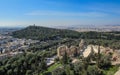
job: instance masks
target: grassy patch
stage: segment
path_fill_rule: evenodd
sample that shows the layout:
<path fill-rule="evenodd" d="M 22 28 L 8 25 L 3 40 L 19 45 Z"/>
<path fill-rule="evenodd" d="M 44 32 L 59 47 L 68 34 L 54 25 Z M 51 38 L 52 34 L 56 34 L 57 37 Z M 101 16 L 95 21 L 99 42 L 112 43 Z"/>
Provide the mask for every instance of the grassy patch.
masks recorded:
<path fill-rule="evenodd" d="M 63 65 L 59 64 L 61 63 L 56 63 L 52 65 L 53 66 L 48 67 L 48 71 L 51 72 L 57 68 Z"/>
<path fill-rule="evenodd" d="M 118 70 L 119 66 L 111 66 L 109 69 L 103 70 L 104 74 L 105 75 L 114 75 Z"/>
<path fill-rule="evenodd" d="M 51 72 L 57 68 L 63 65 L 59 63 L 56 63 L 54 64 L 49 67 L 48 67 L 47 71 L 43 72 L 46 73 Z M 45 74 L 41 74 L 39 75 L 43 75 Z"/>

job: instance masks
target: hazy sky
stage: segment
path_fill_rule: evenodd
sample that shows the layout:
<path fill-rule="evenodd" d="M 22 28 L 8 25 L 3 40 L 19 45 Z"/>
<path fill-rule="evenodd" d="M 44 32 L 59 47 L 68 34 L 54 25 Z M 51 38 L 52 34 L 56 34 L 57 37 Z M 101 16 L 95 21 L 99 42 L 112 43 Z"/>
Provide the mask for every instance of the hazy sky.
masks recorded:
<path fill-rule="evenodd" d="M 118 24 L 120 24 L 120 0 L 0 0 L 0 26 L 18 26 L 22 25 L 23 26 L 33 24 L 41 25 L 46 26 L 59 25 L 89 25 L 93 24 L 98 25 Z"/>

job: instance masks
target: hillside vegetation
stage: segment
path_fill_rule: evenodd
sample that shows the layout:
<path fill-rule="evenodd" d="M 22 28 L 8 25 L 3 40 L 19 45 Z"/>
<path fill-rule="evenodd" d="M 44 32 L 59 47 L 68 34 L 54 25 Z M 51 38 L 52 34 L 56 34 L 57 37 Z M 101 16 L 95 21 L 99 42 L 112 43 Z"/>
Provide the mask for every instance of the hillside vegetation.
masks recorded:
<path fill-rule="evenodd" d="M 81 38 L 79 37 L 86 39 L 101 39 L 112 40 L 110 39 L 120 40 L 120 32 L 92 32 L 94 31 L 86 32 L 79 32 L 71 30 L 63 29 L 57 29 L 44 27 L 38 26 L 30 26 L 24 29 L 13 32 L 12 36 L 19 38 L 35 39 L 38 40 L 48 40 L 58 38 Z"/>
<path fill-rule="evenodd" d="M 70 39 L 75 40 L 79 42 L 80 39 L 85 39 L 88 44 L 94 44 L 96 45 L 101 44 L 101 45 L 106 47 L 110 47 L 114 49 L 119 49 L 120 47 L 120 32 L 91 32 L 93 31 L 87 32 L 77 32 L 72 30 L 60 29 L 49 28 L 45 27 L 37 26 L 30 26 L 24 29 L 13 32 L 12 36 L 17 38 L 21 38 L 32 39 L 43 41 L 47 41 L 52 40 L 52 41 L 48 43 L 47 47 L 49 47 L 49 45 L 53 44 L 51 43 L 57 40 L 59 42 L 56 44 L 60 44 L 58 43 L 62 41 L 64 42 L 65 41 L 61 39 L 66 39 L 67 37 L 68 41 Z M 44 48 L 40 46 L 39 46 L 39 47 Z M 45 49 L 46 47 L 44 45 Z"/>
<path fill-rule="evenodd" d="M 13 34 L 12 34 L 14 37 L 21 38 L 33 39 L 42 40 L 56 39 L 62 37 L 64 38 L 69 37 L 73 37 L 74 38 L 79 37 L 79 32 L 73 31 L 71 30 L 67 30 L 63 29 L 65 30 L 61 29 L 56 29 L 44 27 L 36 26 L 30 26 L 26 28 L 18 31 L 13 32 Z"/>

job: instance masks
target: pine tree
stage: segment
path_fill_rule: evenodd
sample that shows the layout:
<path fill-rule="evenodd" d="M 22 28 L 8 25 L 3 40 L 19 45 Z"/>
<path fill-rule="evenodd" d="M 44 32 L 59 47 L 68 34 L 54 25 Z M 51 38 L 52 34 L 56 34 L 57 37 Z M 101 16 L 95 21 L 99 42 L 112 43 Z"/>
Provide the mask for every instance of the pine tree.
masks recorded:
<path fill-rule="evenodd" d="M 101 56 L 100 51 L 100 44 L 98 47 L 97 59 L 97 66 L 100 67 Z"/>

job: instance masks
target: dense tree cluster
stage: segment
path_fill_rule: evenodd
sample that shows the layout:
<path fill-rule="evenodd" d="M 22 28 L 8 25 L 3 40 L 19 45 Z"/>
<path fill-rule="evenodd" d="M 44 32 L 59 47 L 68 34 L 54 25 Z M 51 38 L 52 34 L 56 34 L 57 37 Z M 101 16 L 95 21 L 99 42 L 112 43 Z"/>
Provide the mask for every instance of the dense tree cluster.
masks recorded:
<path fill-rule="evenodd" d="M 71 59 L 67 56 L 67 54 L 63 56 L 63 58 L 62 59 L 57 61 L 58 63 L 59 61 L 62 65 L 62 66 L 57 68 L 53 71 L 51 73 L 49 72 L 44 72 L 47 71 L 47 68 L 44 57 L 48 57 L 51 52 L 47 51 L 38 51 L 34 53 L 27 53 L 27 54 L 25 53 L 22 55 L 11 58 L 6 59 L 2 61 L 0 61 L 0 74 L 5 75 L 40 75 L 42 73 L 44 75 L 104 75 L 102 71 L 104 69 L 109 67 L 110 65 L 111 67 L 110 58 L 112 57 L 101 54 L 97 53 L 98 54 L 92 54 L 86 58 L 81 58 L 80 57 L 79 62 L 75 63 L 71 63 Z M 96 61 L 96 62 L 95 64 L 92 64 L 91 66 L 91 60 Z M 99 62 L 101 63 L 97 63 L 98 62 Z M 96 58 L 93 58 L 94 57 Z"/>
<path fill-rule="evenodd" d="M 109 47 L 113 49 L 120 49 L 120 40 L 113 40 L 115 39 L 111 40 L 99 39 L 88 39 L 86 40 L 87 44 L 99 45 L 100 43 L 100 45 L 105 47 Z"/>
<path fill-rule="evenodd" d="M 43 72 L 47 69 L 46 63 L 43 55 L 39 52 L 40 53 L 30 54 L 32 53 L 28 54 L 24 54 L 16 57 L 6 59 L 2 61 L 0 61 L 0 74 L 3 75 L 37 75 Z"/>
<path fill-rule="evenodd" d="M 51 38 L 51 40 L 58 39 L 62 37 L 65 37 L 63 38 L 68 37 L 74 38 L 79 37 L 79 33 L 75 31 L 62 29 L 56 29 L 44 27 L 36 26 L 30 26 L 26 28 L 18 31 L 13 32 L 13 34 L 11 34 L 15 37 L 20 38 L 27 38 L 31 39 L 44 40 L 42 41 L 46 40 L 50 40 Z"/>

